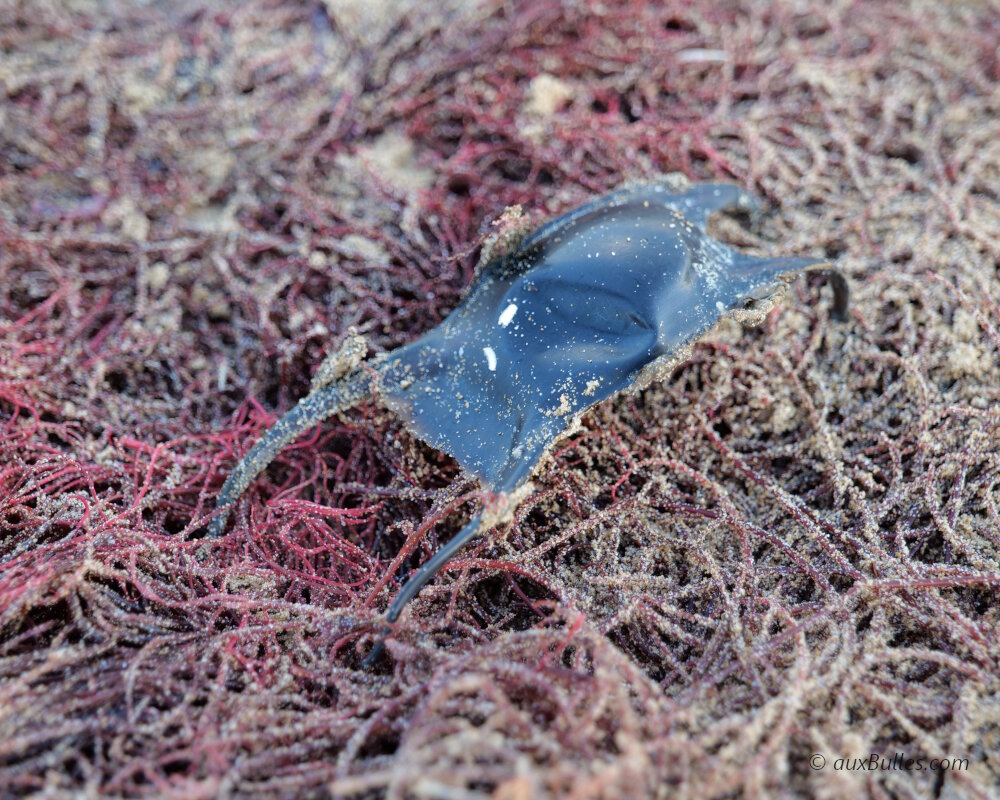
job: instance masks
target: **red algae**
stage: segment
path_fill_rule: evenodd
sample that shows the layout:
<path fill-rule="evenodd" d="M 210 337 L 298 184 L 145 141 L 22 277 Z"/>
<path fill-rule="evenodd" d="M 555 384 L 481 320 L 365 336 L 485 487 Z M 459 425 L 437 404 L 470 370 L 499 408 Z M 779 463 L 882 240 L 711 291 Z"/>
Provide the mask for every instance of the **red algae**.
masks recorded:
<path fill-rule="evenodd" d="M 445 3 L 428 10 L 395 3 L 176 2 L 142 8 L 0 3 L 0 466 L 0 795 L 463 797 L 845 796 L 989 796 L 995 791 L 1000 740 L 1000 413 L 1000 9 L 993 3 Z M 744 184 L 775 210 L 758 229 L 720 218 L 712 233 L 749 252 L 825 253 L 852 276 L 855 304 L 845 327 L 826 324 L 822 281 L 800 280 L 759 329 L 721 328 L 667 379 L 593 410 L 559 447 L 512 518 L 453 562 L 400 617 L 377 674 L 360 669 L 398 579 L 425 562 L 483 496 L 449 458 L 419 442 L 374 401 L 325 423 L 282 452 L 241 503 L 229 536 L 197 540 L 227 470 L 276 418 L 307 392 L 314 369 L 355 330 L 384 353 L 435 327 L 461 300 L 492 222 L 517 203 L 536 223 L 623 182 L 671 172 Z M 967 758 L 965 769 L 836 769 L 837 758 Z"/>

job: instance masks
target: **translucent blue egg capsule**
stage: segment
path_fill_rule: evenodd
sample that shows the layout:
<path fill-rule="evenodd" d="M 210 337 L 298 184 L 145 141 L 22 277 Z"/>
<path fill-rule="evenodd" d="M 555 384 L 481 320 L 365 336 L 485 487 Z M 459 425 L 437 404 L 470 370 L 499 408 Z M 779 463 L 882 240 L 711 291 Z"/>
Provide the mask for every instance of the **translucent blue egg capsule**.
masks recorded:
<path fill-rule="evenodd" d="M 537 229 L 510 252 L 489 262 L 480 270 L 465 299 L 439 326 L 375 363 L 375 390 L 418 437 L 452 456 L 494 493 L 509 494 L 528 481 L 548 450 L 588 408 L 626 390 L 634 390 L 664 376 L 685 357 L 690 345 L 726 315 L 756 322 L 781 295 L 786 282 L 804 269 L 829 272 L 834 291 L 833 316 L 844 318 L 849 298 L 845 279 L 822 259 L 795 257 L 763 258 L 739 253 L 706 234 L 709 215 L 725 208 L 757 213 L 756 200 L 738 186 L 698 183 L 678 192 L 657 183 L 632 186 L 595 199 Z M 231 505 L 280 449 L 328 416 L 370 396 L 371 372 L 356 368 L 333 380 L 323 382 L 265 433 L 230 474 L 217 500 L 220 508 Z M 409 579 L 394 600 L 385 618 L 390 622 L 448 560 L 481 529 L 478 515 Z M 227 519 L 224 511 L 212 520 L 210 535 L 220 535 Z"/>

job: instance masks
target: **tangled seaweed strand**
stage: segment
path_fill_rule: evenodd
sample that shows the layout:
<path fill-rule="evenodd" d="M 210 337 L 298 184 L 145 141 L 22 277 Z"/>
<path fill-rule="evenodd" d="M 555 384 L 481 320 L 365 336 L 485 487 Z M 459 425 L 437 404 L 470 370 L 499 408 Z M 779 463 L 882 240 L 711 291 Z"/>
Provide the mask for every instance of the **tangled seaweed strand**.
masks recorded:
<path fill-rule="evenodd" d="M 500 2 L 438 4 L 270 1 L 101 5 L 0 0 L 0 586 L 0 795 L 462 797 L 770 796 L 991 797 L 1000 779 L 1000 88 L 1000 10 L 995 2 Z M 678 170 L 697 180 L 736 180 L 776 209 L 761 231 L 720 218 L 715 233 L 742 248 L 834 257 L 852 275 L 857 303 L 846 326 L 830 326 L 821 283 L 802 280 L 759 329 L 721 328 L 667 381 L 593 411 L 560 449 L 516 515 L 450 565 L 396 624 L 382 675 L 359 669 L 393 584 L 445 542 L 481 492 L 374 403 L 326 423 L 283 452 L 242 503 L 232 534 L 214 543 L 189 539 L 210 514 L 224 471 L 309 385 L 310 371 L 356 327 L 377 351 L 393 349 L 432 327 L 460 300 L 491 222 L 514 204 L 543 219 L 622 182 Z M 849 772 L 809 767 L 813 754 L 968 758 L 966 770 Z"/>

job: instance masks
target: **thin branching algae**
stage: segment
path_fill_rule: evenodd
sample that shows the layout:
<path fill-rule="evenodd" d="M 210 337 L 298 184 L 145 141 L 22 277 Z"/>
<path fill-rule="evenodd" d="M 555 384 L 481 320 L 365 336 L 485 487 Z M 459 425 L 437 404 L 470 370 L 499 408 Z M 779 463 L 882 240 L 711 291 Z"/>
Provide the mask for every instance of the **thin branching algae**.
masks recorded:
<path fill-rule="evenodd" d="M 585 410 L 623 391 L 634 391 L 665 375 L 688 353 L 691 344 L 725 317 L 758 323 L 784 292 L 786 282 L 801 271 L 820 269 L 833 275 L 835 316 L 843 317 L 848 299 L 846 281 L 822 260 L 799 257 L 764 258 L 740 253 L 710 237 L 705 227 L 712 212 L 728 209 L 757 212 L 755 199 L 739 187 L 716 183 L 696 184 L 675 192 L 666 182 L 630 186 L 595 199 L 537 229 L 510 251 L 483 264 L 465 300 L 435 329 L 365 368 L 359 365 L 364 349 L 355 336 L 313 385 L 312 391 L 256 443 L 228 477 L 217 500 L 220 510 L 229 507 L 281 449 L 321 420 L 368 397 L 372 387 L 421 439 L 452 456 L 490 490 L 505 499 L 528 482 L 554 442 L 574 428 Z M 406 604 L 473 536 L 487 528 L 479 514 L 414 574 L 395 597 L 385 619 L 393 622 Z M 211 522 L 210 535 L 221 535 L 227 515 L 224 510 Z"/>
<path fill-rule="evenodd" d="M 327 795 L 348 800 L 446 795 L 489 798 L 822 797 L 995 798 L 1000 776 L 1000 13 L 988 2 L 827 3 L 820 0 L 731 0 L 695 3 L 328 0 L 188 3 L 3 3 L 0 124 L 0 791 L 4 797 L 250 796 L 270 800 Z M 371 674 L 360 671 L 394 592 L 492 498 L 455 460 L 423 443 L 372 395 L 286 446 L 234 506 L 225 537 L 196 540 L 229 471 L 274 422 L 310 392 L 310 379 L 349 374 L 351 326 L 367 341 L 369 363 L 440 324 L 472 285 L 484 220 L 520 203 L 533 227 L 656 168 L 739 183 L 776 211 L 759 224 L 715 214 L 707 230 L 744 253 L 828 256 L 852 278 L 850 323 L 829 323 L 830 286 L 804 275 L 756 329 L 728 320 L 702 337 L 669 378 L 596 405 L 548 452 L 511 519 L 472 541 L 407 605 Z M 924 770 L 841 771 L 834 761 L 876 754 L 924 758 Z M 930 758 L 968 759 L 967 769 L 927 770 Z"/>

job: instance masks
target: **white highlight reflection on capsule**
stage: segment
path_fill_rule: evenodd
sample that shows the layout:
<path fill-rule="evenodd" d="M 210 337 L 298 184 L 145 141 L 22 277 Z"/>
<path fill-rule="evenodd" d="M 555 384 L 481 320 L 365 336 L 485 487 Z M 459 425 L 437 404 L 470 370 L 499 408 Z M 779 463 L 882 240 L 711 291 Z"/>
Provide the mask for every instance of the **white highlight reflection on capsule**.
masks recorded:
<path fill-rule="evenodd" d="M 513 319 L 518 309 L 518 305 L 511 303 L 502 312 L 498 320 L 499 327 L 507 327 Z"/>
<path fill-rule="evenodd" d="M 496 370 L 497 362 L 497 358 L 495 352 L 492 347 L 483 347 L 483 352 L 487 359 L 487 364 L 488 368 L 491 372 Z"/>

